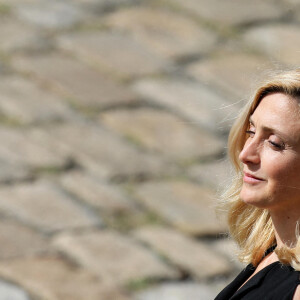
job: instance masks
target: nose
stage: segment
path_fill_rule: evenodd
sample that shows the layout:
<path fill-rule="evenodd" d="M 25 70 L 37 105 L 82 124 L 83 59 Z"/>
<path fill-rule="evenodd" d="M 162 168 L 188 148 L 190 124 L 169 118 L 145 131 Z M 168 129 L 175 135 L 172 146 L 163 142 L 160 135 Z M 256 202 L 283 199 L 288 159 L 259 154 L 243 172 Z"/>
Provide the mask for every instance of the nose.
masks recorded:
<path fill-rule="evenodd" d="M 260 162 L 260 146 L 254 138 L 249 137 L 244 145 L 244 146 L 239 156 L 240 161 L 245 164 L 259 164 Z"/>

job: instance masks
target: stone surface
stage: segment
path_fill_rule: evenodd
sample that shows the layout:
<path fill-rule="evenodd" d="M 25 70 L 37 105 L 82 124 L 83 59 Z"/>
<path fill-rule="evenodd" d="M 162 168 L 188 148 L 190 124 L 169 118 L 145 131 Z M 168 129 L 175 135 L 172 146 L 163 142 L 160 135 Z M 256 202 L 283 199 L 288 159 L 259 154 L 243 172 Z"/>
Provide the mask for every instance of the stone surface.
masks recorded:
<path fill-rule="evenodd" d="M 53 164 L 37 164 L 33 170 L 38 172 L 41 171 L 52 171 L 58 173 L 73 167 L 76 162 L 74 162 L 73 151 L 64 143 L 57 139 L 56 133 L 53 129 L 60 126 L 66 123 L 60 122 L 55 123 L 47 124 L 41 124 L 44 126 L 31 126 L 25 130 L 21 131 L 25 138 L 33 144 L 45 149 L 55 157 L 60 163 Z M 73 121 L 77 120 L 75 118 Z M 77 119 L 78 121 L 81 119 Z"/>
<path fill-rule="evenodd" d="M 43 91 L 43 90 L 34 85 L 31 81 L 26 80 L 20 77 L 10 77 L 2 77 L 0 81 L 0 112 L 6 116 L 15 120 L 21 123 L 27 123 L 50 121 L 59 121 L 67 119 L 72 119 L 72 115 L 74 118 L 74 113 L 61 99 Z"/>
<path fill-rule="evenodd" d="M 51 167 L 52 168 L 63 168 L 65 165 L 68 159 L 65 154 L 53 152 L 44 145 L 36 142 L 30 138 L 27 129 L 22 129 L 18 130 L 13 128 L 0 127 L 0 138 L 2 142 L 0 146 L 0 156 L 1 160 L 4 160 L 10 164 L 29 167 L 35 169 Z"/>
<path fill-rule="evenodd" d="M 216 160 L 206 163 L 202 163 L 191 166 L 188 170 L 187 174 L 193 179 L 202 184 L 208 185 L 215 190 L 220 190 L 225 187 L 229 184 L 233 174 L 233 171 L 231 166 L 227 160 Z"/>
<path fill-rule="evenodd" d="M 81 165 L 95 174 L 103 178 L 109 179 L 118 178 L 146 176 L 163 173 L 171 170 L 163 160 L 155 156 L 138 151 L 132 146 L 110 132 L 93 124 L 76 122 L 54 127 L 49 130 L 49 134 L 54 138 L 56 142 L 66 146 L 74 159 Z"/>
<path fill-rule="evenodd" d="M 27 3 L 23 5 L 18 5 L 16 11 L 18 17 L 28 22 L 38 26 L 43 27 L 47 29 L 55 29 L 68 28 L 78 23 L 82 20 L 83 16 L 81 11 L 75 6 L 69 3 L 57 1 L 42 1 L 44 2 L 39 4 L 37 3 L 29 4 Z"/>
<path fill-rule="evenodd" d="M 94 215 L 90 215 L 81 207 L 72 201 L 72 199 L 60 191 L 53 185 L 46 181 L 41 181 L 31 184 L 26 183 L 17 185 L 12 189 L 8 187 L 2 187 L 0 190 L 0 211 L 6 215 L 14 217 L 35 227 L 42 231 L 51 232 L 59 230 L 94 226 L 100 224 L 100 220 L 96 219 Z"/>
<path fill-rule="evenodd" d="M 176 58 L 178 56 L 196 54 L 203 54 L 212 49 L 216 42 L 216 37 L 214 32 L 199 26 L 199 24 L 191 19 L 185 17 L 179 14 L 172 13 L 170 10 L 148 8 L 140 6 L 141 7 L 132 7 L 125 9 L 116 11 L 115 13 L 109 15 L 105 23 L 110 26 L 119 30 L 125 30 L 134 36 L 148 47 L 160 55 L 168 58 L 172 57 Z"/>
<path fill-rule="evenodd" d="M 217 252 L 226 257 L 228 261 L 232 264 L 239 270 L 243 269 L 245 266 L 240 262 L 239 261 L 237 257 L 238 253 L 238 247 L 236 243 L 231 239 L 227 238 L 223 238 L 225 239 L 220 239 L 216 241 L 212 242 L 211 247 L 213 249 Z"/>
<path fill-rule="evenodd" d="M 48 247 L 48 243 L 47 239 L 37 232 L 30 229 L 21 224 L 13 222 L 9 220 L 1 219 L 0 222 L 0 242 L 1 246 L 0 251 L 0 260 L 4 260 L 11 259 L 17 257 L 21 257 L 34 255 L 38 253 L 42 253 L 50 251 Z M 1 298 L 1 288 L 0 290 L 0 300 Z"/>
<path fill-rule="evenodd" d="M 300 6 L 299 2 L 298 2 L 291 0 L 289 1 L 287 1 L 289 6 L 290 11 L 294 13 L 295 15 L 295 19 L 298 23 L 300 19 Z"/>
<path fill-rule="evenodd" d="M 86 11 L 89 15 L 89 21 L 93 19 L 95 17 L 96 21 L 100 14 L 101 18 L 106 14 L 104 13 L 108 13 L 117 9 L 121 7 L 127 6 L 133 4 L 133 5 L 138 3 L 138 1 L 134 0 L 73 0 L 72 3 L 76 3 L 81 9 Z"/>
<path fill-rule="evenodd" d="M 22 289 L 15 285 L 4 281 L 0 281 L 0 299 L 3 300 L 30 300 L 30 299 L 27 293 Z"/>
<path fill-rule="evenodd" d="M 103 299 L 112 300 L 128 300 L 128 298 L 122 295 L 116 287 L 113 291 L 112 287 L 104 286 L 99 279 L 89 272 L 80 268 L 76 267 L 57 257 L 47 256 L 43 257 L 35 257 L 4 262 L 0 263 L 0 276 L 19 284 L 27 290 L 35 299 L 52 300 L 64 299 L 65 300 L 80 300 L 84 299 L 95 300 Z"/>
<path fill-rule="evenodd" d="M 74 52 L 84 60 L 94 65 L 96 64 L 99 68 L 113 73 L 122 78 L 127 78 L 161 72 L 167 69 L 170 64 L 168 60 L 164 60 L 157 55 L 148 47 L 144 45 L 130 35 L 113 31 L 109 32 L 96 31 L 94 32 L 90 32 L 78 33 L 71 35 L 62 36 L 59 40 L 60 48 Z"/>
<path fill-rule="evenodd" d="M 296 0 L 284 0 L 283 2 L 288 5 L 292 8 L 299 8 L 299 2 Z"/>
<path fill-rule="evenodd" d="M 37 48 L 41 46 L 41 35 L 39 31 L 35 28 L 18 21 L 15 19 L 6 17 L 8 18 L 1 18 L 0 25 L 0 36 L 1 42 L 0 47 L 1 51 L 6 52 L 14 52 L 22 50 L 29 49 Z"/>
<path fill-rule="evenodd" d="M 95 208 L 99 209 L 103 214 L 125 214 L 131 211 L 135 210 L 134 205 L 125 195 L 118 186 L 106 183 L 92 176 L 82 172 L 73 172 L 66 174 L 59 179 L 59 182 L 68 192 L 73 194 L 80 199 L 91 205 Z"/>
<path fill-rule="evenodd" d="M 188 300 L 207 299 L 212 299 L 217 295 L 214 291 L 206 285 L 200 283 L 188 282 L 179 282 L 177 283 L 166 283 L 152 288 L 148 288 L 140 292 L 135 295 L 134 300 L 183 300 L 190 299 Z"/>
<path fill-rule="evenodd" d="M 128 4 L 132 2 L 134 2 L 134 0 L 73 0 L 73 2 L 81 4 L 92 5 L 92 7 L 95 7 L 102 8 L 104 12 L 105 11 L 118 6 L 121 5 Z"/>
<path fill-rule="evenodd" d="M 0 183 L 10 183 L 16 181 L 29 180 L 32 176 L 31 174 L 30 169 L 19 163 L 12 163 L 8 161 L 5 159 L 0 159 Z"/>
<path fill-rule="evenodd" d="M 187 72 L 198 80 L 220 90 L 228 95 L 225 99 L 229 99 L 228 104 L 232 104 L 235 106 L 240 107 L 244 105 L 243 100 L 247 100 L 251 96 L 251 85 L 253 85 L 261 79 L 266 72 L 274 67 L 270 61 L 264 57 L 251 54 L 247 54 L 242 52 L 221 53 L 217 56 L 208 60 L 201 60 L 192 64 L 187 68 Z"/>
<path fill-rule="evenodd" d="M 59 250 L 64 252 L 72 257 L 82 265 L 101 277 L 102 281 L 108 284 L 114 283 L 116 285 L 126 284 L 133 281 L 154 278 L 160 279 L 165 278 L 176 278 L 178 275 L 177 271 L 163 263 L 151 252 L 137 243 L 132 239 L 113 231 L 106 230 L 77 235 L 73 235 L 63 234 L 59 236 L 54 240 L 54 244 Z"/>
<path fill-rule="evenodd" d="M 190 234 L 197 235 L 217 234 L 225 231 L 224 225 L 217 221 L 214 211 L 215 201 L 215 196 L 211 191 L 196 184 L 184 181 L 174 180 L 173 181 L 147 182 L 135 187 L 134 191 L 139 200 L 149 209 L 152 210 L 177 228 Z"/>
<path fill-rule="evenodd" d="M 168 79 L 147 79 L 138 81 L 133 85 L 133 89 L 138 92 L 141 96 L 145 97 L 150 103 L 154 103 L 170 109 L 174 113 L 179 114 L 195 125 L 203 126 L 207 129 L 217 131 L 226 130 L 232 122 L 231 120 L 236 114 L 237 109 L 235 107 L 229 106 L 227 101 L 206 86 L 197 82 L 174 78 Z"/>
<path fill-rule="evenodd" d="M 175 265 L 185 272 L 200 280 L 206 278 L 226 273 L 230 273 L 231 269 L 232 269 L 227 260 L 218 256 L 218 254 L 201 242 L 188 237 L 172 229 L 155 226 L 149 226 L 145 228 L 139 228 L 134 232 L 134 236 L 152 247 L 159 253 L 164 256 Z"/>
<path fill-rule="evenodd" d="M 147 108 L 135 110 L 117 110 L 100 114 L 100 122 L 138 144 L 150 150 L 160 152 L 169 157 L 179 160 L 188 160 L 217 155 L 223 151 L 224 146 L 220 139 L 202 130 L 197 130 L 186 122 L 167 112 Z"/>
<path fill-rule="evenodd" d="M 36 4 L 38 5 L 44 2 L 44 0 L 0 0 L 0 5 L 8 6 L 10 9 L 14 9 L 20 5 L 29 4 Z"/>
<path fill-rule="evenodd" d="M 136 102 L 136 96 L 131 92 L 120 85 L 117 84 L 106 76 L 67 56 L 59 54 L 51 54 L 51 55 L 28 57 L 21 57 L 15 60 L 14 64 L 16 68 L 34 75 L 46 84 L 50 85 L 54 89 L 61 93 L 65 96 L 71 98 L 71 101 L 82 107 L 100 108 L 104 108 L 118 105 L 119 104 L 125 105 L 131 103 Z"/>
<path fill-rule="evenodd" d="M 270 57 L 277 62 L 282 63 L 290 67 L 298 67 L 299 63 L 300 56 L 299 49 L 300 45 L 299 34 L 299 27 L 296 25 L 288 24 L 284 25 L 280 24 L 276 24 L 272 25 L 258 26 L 249 30 L 245 33 L 244 38 L 245 43 L 249 45 L 252 49 L 259 50 L 266 54 L 269 58 Z"/>
<path fill-rule="evenodd" d="M 172 2 L 194 14 L 204 20 L 209 21 L 220 26 L 229 26 L 245 24 L 250 24 L 257 22 L 275 20 L 283 16 L 286 11 L 285 7 L 279 5 L 274 1 L 270 0 L 262 2 L 258 0 L 251 1 L 243 0 L 233 0 L 224 2 L 216 0 L 188 0 L 184 1 L 176 0 L 172 0 Z"/>

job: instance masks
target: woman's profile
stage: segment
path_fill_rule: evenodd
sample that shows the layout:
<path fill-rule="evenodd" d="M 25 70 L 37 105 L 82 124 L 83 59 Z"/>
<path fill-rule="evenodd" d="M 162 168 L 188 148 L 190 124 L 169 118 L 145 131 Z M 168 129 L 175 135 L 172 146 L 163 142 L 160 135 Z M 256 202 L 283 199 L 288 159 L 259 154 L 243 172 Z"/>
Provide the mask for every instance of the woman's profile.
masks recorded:
<path fill-rule="evenodd" d="M 230 234 L 237 243 L 240 250 L 239 257 L 247 266 L 214 300 L 232 300 L 236 299 L 255 300 L 300 300 L 300 239 L 299 235 L 300 203 L 300 69 L 275 74 L 263 83 L 257 90 L 254 96 L 247 104 L 230 131 L 228 144 L 230 157 L 236 172 L 236 177 L 222 197 L 222 205 L 226 208 Z"/>

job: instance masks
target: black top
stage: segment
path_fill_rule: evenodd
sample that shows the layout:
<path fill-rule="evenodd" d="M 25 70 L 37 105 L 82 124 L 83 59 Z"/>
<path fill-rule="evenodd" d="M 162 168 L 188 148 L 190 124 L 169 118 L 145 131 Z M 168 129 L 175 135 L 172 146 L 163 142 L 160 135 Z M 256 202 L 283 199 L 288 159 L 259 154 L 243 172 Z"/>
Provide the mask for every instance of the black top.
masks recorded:
<path fill-rule="evenodd" d="M 291 266 L 282 265 L 279 261 L 272 263 L 261 270 L 250 279 L 242 286 L 242 284 L 255 272 L 255 267 L 250 264 L 223 290 L 219 294 L 214 300 L 286 300 L 291 300 L 299 283 L 300 285 L 299 271 L 295 271 Z"/>

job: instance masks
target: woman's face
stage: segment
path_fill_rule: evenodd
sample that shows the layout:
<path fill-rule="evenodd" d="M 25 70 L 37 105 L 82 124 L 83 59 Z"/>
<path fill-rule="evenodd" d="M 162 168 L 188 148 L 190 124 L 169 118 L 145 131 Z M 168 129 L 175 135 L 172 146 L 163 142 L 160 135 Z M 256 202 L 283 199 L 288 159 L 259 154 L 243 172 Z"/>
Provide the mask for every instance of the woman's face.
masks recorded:
<path fill-rule="evenodd" d="M 300 209 L 300 112 L 299 105 L 296 99 L 292 99 L 285 95 L 280 93 L 274 93 L 264 97 L 250 118 L 249 128 L 247 132 L 247 139 L 239 158 L 243 164 L 244 177 L 240 197 L 244 202 L 261 208 L 274 209 Z"/>

